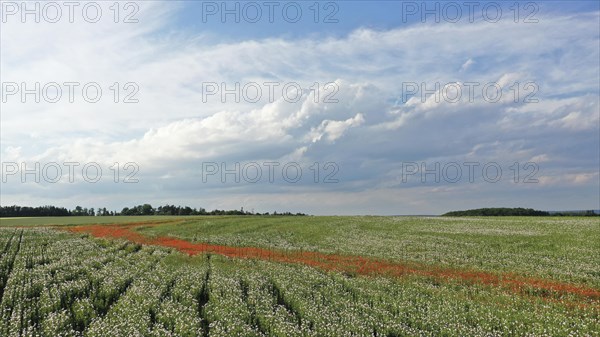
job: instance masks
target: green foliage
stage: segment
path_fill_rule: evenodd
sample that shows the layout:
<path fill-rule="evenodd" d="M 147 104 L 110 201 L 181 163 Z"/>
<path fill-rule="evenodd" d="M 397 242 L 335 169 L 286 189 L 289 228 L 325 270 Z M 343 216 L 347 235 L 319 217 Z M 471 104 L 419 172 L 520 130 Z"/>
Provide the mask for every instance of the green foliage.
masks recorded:
<path fill-rule="evenodd" d="M 529 209 L 521 208 L 479 208 L 481 209 L 476 209 L 461 211 L 455 211 L 446 213 L 441 216 L 547 216 L 551 214 L 545 211 L 541 211 L 528 208 Z"/>
<path fill-rule="evenodd" d="M 496 217 L 474 218 L 450 217 L 391 217 L 355 216 L 349 217 L 327 216 L 295 217 L 240 217 L 224 216 L 191 218 L 175 225 L 168 223 L 142 228 L 138 232 L 150 236 L 169 236 L 191 241 L 233 246 L 273 248 L 286 251 L 311 251 L 366 256 L 394 261 L 413 262 L 452 268 L 476 269 L 492 272 L 509 272 L 536 277 L 549 277 L 571 282 L 591 284 L 600 287 L 600 278 L 592 275 L 598 270 L 596 261 L 600 261 L 600 224 L 595 218 L 581 217 Z"/>
<path fill-rule="evenodd" d="M 600 317 L 597 300 L 575 298 L 568 295 L 547 300 L 548 292 L 525 288 L 523 294 L 509 289 L 450 280 L 434 280 L 426 276 L 414 275 L 398 279 L 326 272 L 307 266 L 256 260 L 232 259 L 216 255 L 187 256 L 161 247 L 135 245 L 121 240 L 100 240 L 55 230 L 38 228 L 25 229 L 0 227 L 0 336 L 325 336 L 598 336 Z M 148 227 L 143 231 L 155 230 L 180 236 L 186 235 L 240 243 L 287 244 L 287 250 L 312 247 L 316 250 L 343 252 L 450 265 L 455 264 L 481 269 L 504 265 L 513 270 L 522 269 L 546 278 L 580 281 L 598 289 L 600 276 L 597 270 L 599 225 L 596 219 L 547 217 L 466 219 L 450 218 L 316 217 L 296 218 L 245 217 L 213 217 L 190 220 L 183 224 Z"/>
<path fill-rule="evenodd" d="M 12 205 L 14 206 L 0 206 L 0 218 L 17 217 L 41 217 L 84 216 L 113 216 L 117 215 L 132 216 L 146 216 L 161 215 L 184 216 L 213 215 L 261 215 L 260 213 L 249 212 L 242 210 L 217 210 L 207 211 L 203 208 L 198 209 L 187 206 L 166 205 L 155 208 L 148 204 L 134 206 L 133 208 L 125 207 L 120 212 L 107 211 L 106 207 L 98 208 L 96 213 L 95 208 L 83 208 L 77 205 L 74 210 L 69 210 L 63 207 L 47 206 L 33 207 Z M 304 216 L 304 213 L 291 213 L 290 211 L 281 213 L 274 212 L 273 215 L 288 216 Z M 268 212 L 262 215 L 269 215 Z"/>

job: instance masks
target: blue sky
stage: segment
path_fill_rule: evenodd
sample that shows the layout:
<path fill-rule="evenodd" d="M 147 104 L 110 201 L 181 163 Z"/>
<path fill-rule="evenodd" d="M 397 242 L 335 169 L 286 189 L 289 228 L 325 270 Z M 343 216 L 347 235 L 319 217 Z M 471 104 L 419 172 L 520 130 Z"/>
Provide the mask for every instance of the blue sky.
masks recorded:
<path fill-rule="evenodd" d="M 433 20 L 438 14 L 440 23 L 458 16 L 460 21 L 469 21 L 469 13 L 473 13 L 473 19 L 477 21 L 485 20 L 481 14 L 485 11 L 493 21 L 497 6 L 502 9 L 501 20 L 519 19 L 523 20 L 531 13 L 533 18 L 539 17 L 539 13 L 557 13 L 564 14 L 597 11 L 600 5 L 597 1 L 556 1 L 518 2 L 521 11 L 515 15 L 515 1 L 477 1 L 472 5 L 468 5 L 469 1 L 379 1 L 320 1 L 318 13 L 313 0 L 290 2 L 299 6 L 289 6 L 289 14 L 284 18 L 283 7 L 287 2 L 282 2 L 279 6 L 267 5 L 263 2 L 186 1 L 180 3 L 184 9 L 177 13 L 173 28 L 204 33 L 208 32 L 229 39 L 251 39 L 273 37 L 299 37 L 313 34 L 320 35 L 343 36 L 358 28 L 368 28 L 376 30 L 384 30 L 421 23 L 423 15 L 427 21 Z M 238 7 L 239 23 L 235 23 L 235 14 L 225 14 L 225 20 L 222 19 L 224 2 L 226 11 Z M 261 19 L 254 21 L 258 14 L 254 6 L 248 6 L 248 3 L 258 3 L 261 11 Z M 296 7 L 301 8 L 301 13 L 296 22 L 292 22 L 296 17 Z M 268 21 L 270 7 L 273 7 L 272 23 Z M 428 15 L 423 10 L 433 10 Z M 524 8 L 531 2 L 533 7 Z M 220 6 L 215 10 L 212 4 Z M 460 8 L 460 16 L 455 8 Z M 417 11 L 413 10 L 416 3 Z M 247 9 L 244 13 L 244 5 Z"/>
<path fill-rule="evenodd" d="M 0 35 L 0 64 L 2 99 L 0 106 L 1 204 L 107 207 L 115 210 L 141 203 L 189 205 L 193 207 L 302 212 L 314 214 L 439 214 L 450 210 L 483 207 L 529 207 L 548 210 L 600 208 L 600 18 L 598 1 L 520 2 L 516 23 L 514 2 L 478 2 L 472 21 L 464 2 L 430 2 L 366 1 L 319 2 L 319 22 L 315 24 L 315 1 L 277 2 L 272 23 L 267 19 L 268 2 L 238 2 L 240 10 L 258 5 L 264 13 L 257 22 L 233 22 L 233 14 L 221 22 L 219 2 L 191 2 L 142 1 L 120 4 L 117 23 L 112 2 L 101 2 L 102 14 L 95 23 L 86 22 L 79 9 L 96 3 L 79 3 L 72 23 L 64 16 L 52 24 L 45 13 L 37 23 L 30 16 L 22 23 L 17 2 L 3 2 Z M 280 9 L 303 10 L 296 23 L 287 23 Z M 440 9 L 440 23 L 431 14 L 421 20 L 422 8 Z M 128 13 L 134 13 L 135 23 L 123 23 Z M 462 16 L 454 20 L 455 3 L 461 8 Z M 71 103 L 68 83 L 75 83 Z M 40 102 L 34 101 L 37 82 Z M 498 5 L 503 13 L 493 20 Z"/>

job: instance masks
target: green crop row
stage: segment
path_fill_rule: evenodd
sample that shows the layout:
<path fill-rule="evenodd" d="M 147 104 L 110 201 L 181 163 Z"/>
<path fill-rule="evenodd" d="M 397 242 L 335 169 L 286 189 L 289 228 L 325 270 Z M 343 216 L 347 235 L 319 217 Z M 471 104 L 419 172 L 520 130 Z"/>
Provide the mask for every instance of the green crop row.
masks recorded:
<path fill-rule="evenodd" d="M 186 256 L 173 250 L 151 246 L 142 246 L 124 241 L 98 239 L 47 229 L 16 229 L 0 228 L 0 336 L 284 336 L 599 336 L 600 322 L 598 303 L 582 301 L 581 305 L 511 292 L 510 290 L 475 284 L 463 284 L 458 281 L 444 282 L 416 276 L 399 279 L 361 277 L 321 271 L 307 266 L 256 260 L 231 259 L 215 255 Z"/>

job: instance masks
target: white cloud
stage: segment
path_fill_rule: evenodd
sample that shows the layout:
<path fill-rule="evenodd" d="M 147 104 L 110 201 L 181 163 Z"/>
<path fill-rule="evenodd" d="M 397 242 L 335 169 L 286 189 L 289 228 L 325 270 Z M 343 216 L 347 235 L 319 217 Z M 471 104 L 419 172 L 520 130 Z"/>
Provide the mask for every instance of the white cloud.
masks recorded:
<path fill-rule="evenodd" d="M 540 155 L 533 156 L 529 161 L 531 162 L 538 163 L 542 163 L 547 162 L 551 160 L 548 155 L 544 154 L 540 154 Z"/>
<path fill-rule="evenodd" d="M 355 117 L 342 121 L 324 120 L 318 128 L 312 130 L 311 135 L 312 142 L 316 142 L 321 140 L 324 135 L 326 135 L 327 140 L 331 142 L 335 141 L 343 135 L 346 130 L 350 128 L 359 126 L 365 122 L 363 115 L 359 113 Z"/>
<path fill-rule="evenodd" d="M 549 175 L 541 176 L 538 178 L 540 186 L 555 186 L 553 187 L 562 186 L 579 186 L 591 184 L 597 184 L 599 179 L 599 172 L 583 172 L 581 173 L 566 173 L 555 175 Z"/>
<path fill-rule="evenodd" d="M 461 71 L 465 71 L 469 69 L 475 62 L 472 58 L 470 58 L 464 63 L 463 63 L 461 67 Z"/>
<path fill-rule="evenodd" d="M 392 185 L 387 179 L 401 161 L 438 158 L 480 160 L 497 158 L 507 161 L 534 159 L 541 163 L 564 157 L 586 178 L 597 152 L 588 143 L 598 140 L 598 58 L 597 13 L 548 18 L 530 26 L 500 23 L 416 25 L 380 31 L 361 28 L 341 38 L 311 36 L 299 39 L 276 38 L 220 43 L 197 32 L 177 31 L 169 25 L 175 8 L 165 2 L 142 2 L 139 24 L 121 25 L 108 22 L 92 25 L 34 25 L 2 24 L 2 82 L 99 82 L 107 99 L 93 105 L 78 98 L 76 103 L 22 103 L 13 99 L 2 106 L 1 147 L 2 160 L 29 161 L 138 162 L 152 184 L 154 179 L 182 183 L 203 160 L 247 161 L 254 160 L 338 161 L 345 180 L 334 187 L 356 191 L 368 186 Z M 426 83 L 427 88 L 472 82 L 496 82 L 505 89 L 497 104 L 483 101 L 469 102 L 465 90 L 458 103 L 412 96 L 405 104 L 394 104 L 403 94 L 403 82 Z M 254 81 L 264 88 L 259 102 L 221 102 L 219 94 L 202 99 L 202 82 L 226 83 L 229 88 Z M 139 84 L 138 104 L 113 103 L 111 84 L 133 82 Z M 281 97 L 282 86 L 293 81 L 303 88 L 303 98 L 292 104 Z M 523 82 L 534 81 L 539 87 L 539 103 L 523 104 Z M 264 82 L 279 82 L 274 99 L 269 101 Z M 510 87 L 518 81 L 522 88 L 516 104 Z M 19 191 L 19 200 L 27 200 L 27 194 Z M 329 97 L 338 103 L 324 103 Z M 12 197 L 3 191 L 4 200 Z M 33 190 L 29 198 L 36 200 Z"/>

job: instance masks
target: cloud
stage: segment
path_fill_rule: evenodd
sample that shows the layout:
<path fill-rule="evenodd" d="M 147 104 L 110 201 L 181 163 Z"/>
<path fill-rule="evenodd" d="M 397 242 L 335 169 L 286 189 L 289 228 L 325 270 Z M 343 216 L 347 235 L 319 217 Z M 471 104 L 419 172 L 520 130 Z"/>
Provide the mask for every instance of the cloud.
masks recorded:
<path fill-rule="evenodd" d="M 463 71 L 463 72 L 469 69 L 475 62 L 472 58 L 470 58 L 464 63 L 463 63 L 461 67 L 461 71 Z"/>
<path fill-rule="evenodd" d="M 584 173 L 563 173 L 558 175 L 552 176 L 542 176 L 538 178 L 540 186 L 579 186 L 597 183 L 599 178 L 599 172 L 586 172 Z"/>
<path fill-rule="evenodd" d="M 312 142 L 316 142 L 320 140 L 325 135 L 328 141 L 332 142 L 341 137 L 348 128 L 359 126 L 365 122 L 363 115 L 359 113 L 354 117 L 348 119 L 344 121 L 340 121 L 324 120 L 318 128 L 312 130 L 311 135 Z"/>
<path fill-rule="evenodd" d="M 57 103 L 21 103 L 17 95 L 2 105 L 1 146 L 2 161 L 57 161 L 100 162 L 105 168 L 113 163 L 137 162 L 144 183 L 122 189 L 95 186 L 102 201 L 118 193 L 141 199 L 162 190 L 172 198 L 184 197 L 212 203 L 243 194 L 246 201 L 259 194 L 265 208 L 297 185 L 315 195 L 315 205 L 334 195 L 349 193 L 343 200 L 356 204 L 380 194 L 381 209 L 391 210 L 394 204 L 411 198 L 397 190 L 398 169 L 404 161 L 500 161 L 509 164 L 531 160 L 580 177 L 563 181 L 597 184 L 597 177 L 587 175 L 597 167 L 598 129 L 598 36 L 594 33 L 599 13 L 544 17 L 539 23 L 526 26 L 507 23 L 432 24 L 403 26 L 385 30 L 358 28 L 341 37 L 269 38 L 222 42 L 197 31 L 181 30 L 171 24 L 177 8 L 162 2 L 142 2 L 138 24 L 124 25 L 104 21 L 98 24 L 2 24 L 2 82 L 63 82 L 98 83 L 103 89 L 102 101 L 88 104 L 79 93 L 72 104 L 64 99 Z M 197 180 L 202 162 L 243 162 L 274 160 L 306 164 L 334 162 L 339 165 L 339 184 L 289 184 L 281 180 L 272 185 L 209 186 L 218 195 L 210 200 L 201 190 L 208 187 Z M 3 185 L 2 202 L 43 200 L 37 186 Z M 205 95 L 206 83 L 216 84 L 220 90 L 255 84 L 261 91 L 258 101 L 250 101 L 245 93 Z M 57 200 L 71 200 L 71 195 L 85 192 L 89 185 L 53 187 Z M 502 87 L 501 96 L 495 103 L 485 99 L 482 89 L 490 81 Z M 140 87 L 135 96 L 140 103 L 123 103 L 129 81 Z M 423 211 L 434 212 L 444 207 L 423 200 L 415 201 Z M 444 95 L 459 85 L 463 95 L 455 102 Z M 406 83 L 416 83 L 419 93 L 405 98 Z M 479 82 L 471 102 L 466 83 Z M 454 186 L 438 186 L 438 191 L 458 192 Z M 422 83 L 428 91 L 440 84 L 436 92 L 423 96 Z M 118 83 L 119 103 L 115 103 L 114 83 Z M 286 95 L 300 94 L 298 101 L 286 99 Z M 597 198 L 583 193 L 580 201 Z M 530 95 L 538 99 L 537 103 L 525 102 Z M 515 189 L 509 185 L 504 185 L 506 194 Z M 269 83 L 276 83 L 271 95 Z M 473 195 L 484 192 L 473 188 Z"/>

